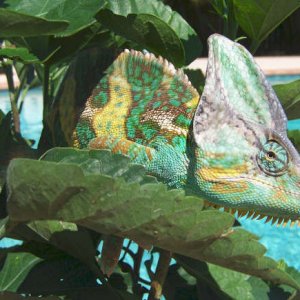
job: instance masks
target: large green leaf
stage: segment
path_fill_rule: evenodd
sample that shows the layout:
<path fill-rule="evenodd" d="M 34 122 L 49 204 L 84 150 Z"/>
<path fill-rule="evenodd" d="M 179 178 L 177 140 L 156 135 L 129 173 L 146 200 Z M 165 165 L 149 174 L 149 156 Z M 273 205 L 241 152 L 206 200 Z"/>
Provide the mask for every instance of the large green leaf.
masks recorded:
<path fill-rule="evenodd" d="M 300 275 L 299 271 L 298 271 L 294 268 L 293 267 L 289 267 L 283 260 L 280 260 L 281 268 L 297 281 L 300 282 Z M 291 293 L 295 292 L 294 291 L 294 289 L 290 287 L 285 285 L 281 285 L 280 287 L 285 291 Z M 299 295 L 300 289 L 299 291 L 298 289 L 298 297 Z"/>
<path fill-rule="evenodd" d="M 48 295 L 64 295 L 63 299 L 113 299 L 118 300 L 122 299 L 135 300 L 138 298 L 125 291 L 126 286 L 122 285 L 115 288 L 110 287 L 104 284 L 100 285 L 96 282 L 97 278 L 87 267 L 79 261 L 62 253 L 56 251 L 44 243 L 30 243 L 32 244 L 22 246 L 15 248 L 13 253 L 8 253 L 0 273 L 0 280 L 1 288 L 0 299 L 8 299 L 17 300 L 22 299 L 15 294 L 5 293 L 6 298 L 1 298 L 4 291 L 16 291 L 20 294 L 31 295 L 44 295 L 38 299 L 48 299 Z M 38 254 L 33 256 L 29 251 Z M 39 259 L 40 255 L 44 259 Z"/>
<path fill-rule="evenodd" d="M 6 257 L 5 262 L 1 270 L 0 275 L 0 291 L 10 291 L 15 292 L 24 280 L 31 269 L 37 264 L 42 261 L 42 259 L 32 254 L 28 253 L 9 253 Z"/>
<path fill-rule="evenodd" d="M 205 82 L 205 77 L 201 69 L 184 69 L 184 72 L 188 77 L 194 88 L 195 87 L 199 93 L 200 94 L 202 94 L 204 88 Z"/>
<path fill-rule="evenodd" d="M 33 63 L 37 61 L 38 59 L 37 57 L 29 52 L 27 48 L 2 48 L 4 49 L 0 49 L 0 57 L 4 57 L 7 58 L 20 60 L 25 63 Z M 1 116 L 0 118 L 0 123 L 1 121 Z"/>
<path fill-rule="evenodd" d="M 52 161 L 37 161 L 25 159 L 17 159 L 12 161 L 8 169 L 7 183 L 9 192 L 8 205 L 8 213 L 12 222 L 22 222 L 51 219 L 72 222 L 105 234 L 111 234 L 132 239 L 143 245 L 154 245 L 170 251 L 213 263 L 239 271 L 258 276 L 276 283 L 284 283 L 297 288 L 300 287 L 291 277 L 282 270 L 277 268 L 277 264 L 271 259 L 263 256 L 265 249 L 257 240 L 256 236 L 241 229 L 230 229 L 233 224 L 234 218 L 229 214 L 216 210 L 203 210 L 203 200 L 198 197 L 186 196 L 179 190 L 167 190 L 166 186 L 160 183 L 147 183 L 151 178 L 143 175 L 143 170 L 141 166 L 129 164 L 129 159 L 120 155 L 113 155 L 107 151 L 96 151 L 60 149 L 53 149 L 44 158 Z"/>
<path fill-rule="evenodd" d="M 288 132 L 288 136 L 294 145 L 295 145 L 296 149 L 300 152 L 300 130 L 289 130 Z"/>
<path fill-rule="evenodd" d="M 97 18 L 103 25 L 116 33 L 137 44 L 138 47 L 146 49 L 158 55 L 159 54 L 168 59 L 177 66 L 187 65 L 201 54 L 202 46 L 195 31 L 190 26 L 177 12 L 172 11 L 170 7 L 163 4 L 163 2 L 156 0 L 147 1 L 141 0 L 130 0 L 122 1 L 110 0 L 105 7 L 107 9 L 101 11 L 97 14 Z"/>
<path fill-rule="evenodd" d="M 8 5 L 9 9 L 22 13 L 25 13 L 34 16 L 38 17 L 42 17 L 48 20 L 65 20 L 69 22 L 69 25 L 67 29 L 57 35 L 70 35 L 75 33 L 82 29 L 87 27 L 95 22 L 94 16 L 97 11 L 104 5 L 105 1 L 99 0 L 86 0 L 82 1 L 64 0 L 54 0 L 50 1 L 44 0 L 34 0 L 30 1 L 22 0 L 7 0 L 6 2 Z"/>
<path fill-rule="evenodd" d="M 268 295 L 270 288 L 267 284 L 260 279 L 238 272 L 212 264 L 207 264 L 204 262 L 193 260 L 193 259 L 177 255 L 176 258 L 177 262 L 191 274 L 213 291 L 218 299 L 227 299 L 225 295 L 227 295 L 228 299 L 236 299 L 255 300 L 255 299 L 268 300 Z M 253 284 L 253 280 L 255 280 L 255 285 Z"/>
<path fill-rule="evenodd" d="M 20 47 L 25 47 L 43 62 L 49 64 L 54 64 L 72 56 L 71 55 L 83 48 L 94 39 L 97 38 L 98 45 L 103 46 L 103 40 L 108 40 L 107 34 L 101 30 L 100 26 L 93 17 L 99 9 L 103 6 L 103 2 L 97 0 L 79 1 L 75 2 L 71 0 L 57 1 L 23 1 L 7 0 L 8 7 L 18 13 L 26 13 L 37 17 L 41 16 L 47 20 L 67 20 L 69 25 L 66 29 L 59 32 L 54 36 L 42 36 L 31 34 L 31 38 L 19 39 L 13 39 L 12 42 Z"/>
<path fill-rule="evenodd" d="M 94 23 L 89 26 L 84 28 L 69 36 L 57 37 L 51 39 L 50 42 L 51 47 L 57 48 L 59 49 L 44 61 L 44 62 L 48 64 L 54 64 L 61 61 L 65 60 L 66 58 L 70 60 L 74 59 L 74 55 L 81 50 L 85 48 L 89 48 L 90 49 L 93 45 L 101 49 L 104 48 L 108 48 L 115 43 L 111 37 L 111 33 L 107 30 L 102 30 L 99 23 Z"/>
<path fill-rule="evenodd" d="M 223 32 L 222 34 L 233 40 L 237 39 L 236 38 L 238 27 L 237 21 L 236 21 L 234 13 L 233 2 L 235 0 L 209 0 L 210 3 L 219 16 L 223 19 Z"/>
<path fill-rule="evenodd" d="M 36 17 L 31 15 L 13 11 L 6 9 L 0 8 L 0 37 L 4 38 L 13 37 L 23 37 L 43 35 L 49 35 L 53 34 L 58 33 L 64 30 L 68 27 L 68 22 L 65 21 L 49 20 L 40 17 Z"/>
<path fill-rule="evenodd" d="M 41 61 L 46 64 L 51 65 L 65 60 L 74 58 L 74 54 L 79 51 L 91 44 L 97 38 L 97 46 L 101 48 L 102 47 L 109 47 L 110 44 L 113 44 L 113 40 L 111 40 L 109 32 L 101 30 L 99 23 L 94 23 L 89 26 L 80 30 L 77 32 L 69 36 L 57 37 L 49 36 L 37 36 L 20 39 L 15 38 L 11 41 L 20 47 L 25 47 Z"/>
<path fill-rule="evenodd" d="M 292 82 L 284 84 L 278 84 L 273 86 L 274 89 L 277 95 L 280 100 L 287 115 L 288 119 L 299 119 L 300 117 L 300 80 L 297 80 Z"/>
<path fill-rule="evenodd" d="M 103 76 L 104 72 L 113 61 L 116 55 L 115 51 L 108 47 L 104 48 L 92 47 L 80 52 L 72 61 L 65 74 L 61 74 L 61 68 L 51 68 L 51 81 L 52 83 L 50 93 L 56 99 L 48 115 L 47 126 L 44 126 L 40 143 L 40 147 L 45 144 L 51 147 L 58 146 L 66 146 L 72 144 L 72 134 L 78 120 L 78 109 L 83 106 L 94 88 Z M 50 132 L 53 128 L 56 130 Z"/>
<path fill-rule="evenodd" d="M 238 23 L 243 30 L 252 40 L 252 49 L 254 52 L 259 45 L 275 28 L 295 10 L 300 7 L 300 2 L 297 0 L 249 0 L 247 1 L 233 0 L 235 12 L 235 16 Z"/>
<path fill-rule="evenodd" d="M 85 263 L 95 275 L 99 275 L 100 271 L 95 259 L 96 255 L 96 249 L 97 247 L 96 242 L 93 241 L 90 231 L 85 228 L 78 228 L 77 224 L 65 222 L 52 220 L 53 221 L 47 221 L 38 221 L 30 222 L 27 226 L 40 237 L 57 248 L 74 257 Z M 29 241 L 34 239 L 31 239 L 28 238 Z M 82 247 L 78 247 L 79 244 Z"/>

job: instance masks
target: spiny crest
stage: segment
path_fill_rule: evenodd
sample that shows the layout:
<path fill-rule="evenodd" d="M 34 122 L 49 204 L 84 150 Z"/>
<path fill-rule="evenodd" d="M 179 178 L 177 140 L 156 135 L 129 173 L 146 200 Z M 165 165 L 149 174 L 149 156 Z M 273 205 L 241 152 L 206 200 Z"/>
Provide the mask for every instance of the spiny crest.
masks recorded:
<path fill-rule="evenodd" d="M 292 229 L 296 224 L 299 228 L 300 226 L 300 220 L 296 219 L 292 219 L 287 216 L 285 217 L 279 217 L 268 215 L 254 211 L 255 210 L 244 210 L 242 209 L 225 207 L 208 201 L 204 201 L 204 207 L 213 207 L 211 208 L 222 210 L 240 218 L 244 217 L 251 220 L 261 220 L 265 219 L 263 223 L 270 223 L 271 225 L 275 225 L 278 227 L 283 226 L 281 227 L 286 227 L 288 224 Z"/>
<path fill-rule="evenodd" d="M 184 73 L 182 69 L 176 69 L 174 65 L 166 59 L 160 56 L 157 57 L 153 54 L 146 51 L 144 53 L 133 49 L 129 50 L 130 49 L 125 49 L 119 56 L 114 63 L 115 64 L 122 65 L 122 69 L 127 66 L 127 60 L 130 59 L 134 60 L 148 67 L 148 70 L 153 70 L 158 66 L 162 66 L 162 72 L 165 76 L 176 77 L 183 83 L 181 84 L 187 85 L 189 89 L 193 91 L 194 94 L 198 95 L 198 93 L 189 80 L 188 76 Z"/>

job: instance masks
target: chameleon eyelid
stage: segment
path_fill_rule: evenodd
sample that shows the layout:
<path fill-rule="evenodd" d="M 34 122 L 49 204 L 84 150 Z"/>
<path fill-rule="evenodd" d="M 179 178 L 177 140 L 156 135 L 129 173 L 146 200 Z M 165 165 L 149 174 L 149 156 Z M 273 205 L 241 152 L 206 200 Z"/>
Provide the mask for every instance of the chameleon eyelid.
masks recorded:
<path fill-rule="evenodd" d="M 276 139 L 269 139 L 263 146 L 263 147 L 257 154 L 256 158 L 257 162 L 257 164 L 262 171 L 266 174 L 268 175 L 277 177 L 283 175 L 287 170 L 289 165 L 290 157 L 289 151 L 285 145 Z M 286 160 L 284 160 L 280 159 L 276 153 L 272 148 L 272 144 L 270 149 L 265 149 L 264 147 L 271 143 L 275 143 L 277 144 L 285 150 L 286 158 Z M 263 158 L 269 161 L 270 162 L 275 162 L 275 161 L 280 163 L 284 166 L 280 169 L 275 171 L 270 171 L 265 167 L 264 166 L 262 162 Z M 276 155 L 273 159 L 266 157 L 268 156 L 268 152 L 272 152 Z M 263 152 L 264 158 L 260 157 L 261 152 Z"/>

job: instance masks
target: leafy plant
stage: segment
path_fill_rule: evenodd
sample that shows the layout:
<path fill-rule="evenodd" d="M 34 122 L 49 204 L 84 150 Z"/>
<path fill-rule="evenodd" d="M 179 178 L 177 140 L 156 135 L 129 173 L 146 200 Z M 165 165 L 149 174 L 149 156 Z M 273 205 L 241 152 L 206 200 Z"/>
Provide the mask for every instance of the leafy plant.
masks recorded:
<path fill-rule="evenodd" d="M 53 148 L 37 160 L 40 155 L 50 148 L 70 145 L 72 131 L 76 123 L 77 112 L 114 58 L 124 48 L 147 49 L 157 55 L 162 55 L 178 67 L 186 68 L 188 64 L 201 54 L 202 44 L 193 28 L 175 11 L 161 1 L 128 0 L 48 1 L 7 0 L 0 10 L 0 38 L 4 39 L 0 52 L 0 62 L 7 78 L 10 93 L 11 111 L 6 116 L 0 111 L 0 150 L 1 166 L 0 181 L 2 189 L 0 196 L 1 236 L 21 240 L 22 244 L 0 250 L 1 257 L 0 288 L 5 299 L 39 298 L 50 299 L 139 299 L 151 289 L 149 298 L 154 299 L 164 281 L 163 293 L 167 299 L 268 299 L 269 295 L 280 297 L 294 297 L 299 287 L 299 272 L 264 256 L 265 249 L 258 241 L 256 236 L 234 225 L 234 217 L 226 212 L 205 208 L 203 199 L 185 194 L 179 190 L 168 190 L 165 185 L 146 174 L 143 166 L 131 164 L 128 158 L 105 151 L 90 151 L 67 148 Z M 285 6 L 282 1 L 248 1 L 247 4 L 233 0 L 222 1 L 211 0 L 211 7 L 224 23 L 224 34 L 236 40 L 240 29 L 249 37 L 253 52 L 273 29 L 300 5 L 296 0 Z M 44 129 L 37 151 L 31 148 L 32 142 L 22 137 L 19 116 L 26 91 L 40 83 L 43 88 L 44 114 Z M 290 118 L 296 118 L 300 81 L 288 85 L 276 86 L 275 89 Z M 203 89 L 203 74 L 186 70 L 199 92 Z M 114 249 L 123 245 L 117 267 L 113 261 L 120 254 Z M 21 81 L 18 88 L 13 80 L 13 69 Z M 177 263 L 168 267 L 172 252 Z M 153 262 L 159 257 L 157 270 L 153 273 Z M 295 144 L 299 146 L 298 135 L 292 132 Z M 109 278 L 104 276 L 103 270 L 113 272 Z M 127 241 L 123 243 L 124 237 L 137 242 Z M 34 158 L 22 158 L 10 160 L 17 156 Z"/>

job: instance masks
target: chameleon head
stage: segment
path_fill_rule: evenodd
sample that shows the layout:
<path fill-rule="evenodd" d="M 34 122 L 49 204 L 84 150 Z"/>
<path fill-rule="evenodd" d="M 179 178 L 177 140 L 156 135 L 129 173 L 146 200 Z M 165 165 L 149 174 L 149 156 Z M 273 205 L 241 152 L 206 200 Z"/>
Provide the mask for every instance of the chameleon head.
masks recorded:
<path fill-rule="evenodd" d="M 287 118 L 275 93 L 251 55 L 243 46 L 219 35 L 212 35 L 209 39 L 209 55 L 205 87 L 195 114 L 193 124 L 193 130 L 195 145 L 196 168 L 194 172 L 199 190 L 209 202 L 227 208 L 233 208 L 245 213 L 250 211 L 262 216 L 271 216 L 275 219 L 294 220 L 300 219 L 300 156 L 288 138 L 286 130 Z"/>

